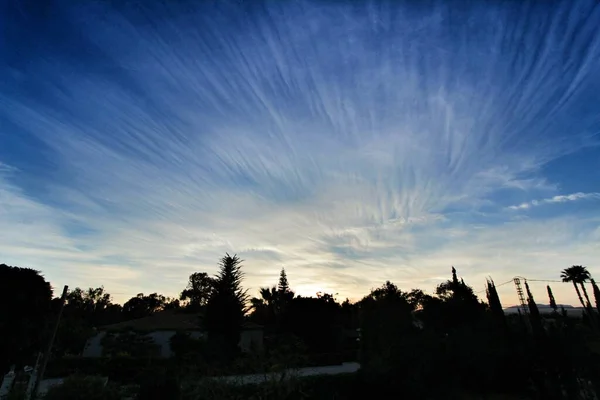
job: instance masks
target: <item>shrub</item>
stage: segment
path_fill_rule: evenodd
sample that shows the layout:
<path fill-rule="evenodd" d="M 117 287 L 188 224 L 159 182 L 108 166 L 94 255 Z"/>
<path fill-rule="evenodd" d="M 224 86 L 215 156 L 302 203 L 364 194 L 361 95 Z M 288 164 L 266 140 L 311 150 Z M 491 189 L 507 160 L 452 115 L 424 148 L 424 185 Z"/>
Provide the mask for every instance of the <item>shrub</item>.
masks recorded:
<path fill-rule="evenodd" d="M 170 347 L 175 356 L 181 361 L 185 361 L 202 359 L 206 359 L 209 352 L 205 338 L 193 339 L 190 334 L 186 332 L 178 332 L 170 338 Z"/>
<path fill-rule="evenodd" d="M 175 360 L 154 358 L 146 359 L 141 359 L 129 357 L 119 357 L 109 358 L 105 357 L 97 358 L 65 357 L 61 359 L 50 360 L 45 376 L 48 377 L 60 377 L 72 375 L 96 375 L 107 376 L 110 380 L 124 384 L 131 383 L 139 383 L 141 374 L 148 369 L 165 368 L 170 368 Z"/>
<path fill-rule="evenodd" d="M 103 352 L 103 356 L 107 357 L 125 354 L 134 357 L 144 358 L 151 357 L 156 357 L 160 354 L 159 346 L 155 344 L 153 339 L 144 333 L 130 330 L 119 332 L 107 332 L 102 340 Z"/>
<path fill-rule="evenodd" d="M 118 388 L 111 384 L 105 384 L 105 379 L 99 377 L 74 375 L 65 379 L 62 385 L 55 386 L 49 389 L 43 400 L 120 400 Z"/>
<path fill-rule="evenodd" d="M 174 375 L 170 374 L 165 370 L 149 370 L 144 373 L 137 398 L 137 400 L 161 400 L 165 399 L 174 400 L 179 400 L 181 397 L 181 392 L 179 380 Z"/>

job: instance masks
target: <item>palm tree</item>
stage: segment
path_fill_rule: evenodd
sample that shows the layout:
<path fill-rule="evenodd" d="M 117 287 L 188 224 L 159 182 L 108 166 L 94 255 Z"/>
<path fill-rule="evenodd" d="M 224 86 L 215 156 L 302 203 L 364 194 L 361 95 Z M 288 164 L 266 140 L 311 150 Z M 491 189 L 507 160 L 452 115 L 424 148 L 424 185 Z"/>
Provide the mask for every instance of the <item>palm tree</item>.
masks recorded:
<path fill-rule="evenodd" d="M 561 273 L 561 277 L 563 282 L 571 282 L 576 290 L 578 297 L 582 305 L 587 310 L 591 305 L 584 283 L 592 278 L 588 270 L 584 267 L 580 265 L 572 265 L 574 266 L 564 269 Z M 579 284 L 584 293 L 585 297 L 587 301 L 587 305 L 585 304 L 578 286 L 576 286 Z"/>
<path fill-rule="evenodd" d="M 277 295 L 277 288 L 278 287 L 274 286 L 270 288 L 268 287 L 261 287 L 259 292 L 261 296 L 262 299 L 267 306 L 272 306 L 274 303 L 276 299 Z"/>

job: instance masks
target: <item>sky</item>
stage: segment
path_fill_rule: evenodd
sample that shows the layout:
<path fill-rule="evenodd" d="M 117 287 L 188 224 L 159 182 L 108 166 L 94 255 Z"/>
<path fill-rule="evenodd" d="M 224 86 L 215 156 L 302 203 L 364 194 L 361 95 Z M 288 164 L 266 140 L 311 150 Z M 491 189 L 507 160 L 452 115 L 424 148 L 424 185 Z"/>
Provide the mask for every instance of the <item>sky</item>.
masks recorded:
<path fill-rule="evenodd" d="M 574 264 L 587 266 L 592 275 L 600 275 L 600 4 L 597 0 L 557 1 L 376 1 L 224 1 L 116 2 L 100 1 L 2 2 L 0 53 L 0 263 L 39 269 L 59 294 L 61 286 L 104 287 L 120 303 L 141 292 L 177 296 L 193 271 L 217 272 L 217 262 L 227 251 L 244 259 L 245 285 L 254 296 L 260 286 L 276 284 L 280 269 L 285 266 L 292 288 L 304 296 L 324 291 L 357 300 L 389 279 L 405 290 L 418 287 L 430 293 L 457 268 L 459 275 L 479 293 L 489 275 L 499 285 L 517 275 L 534 280 L 559 280 L 560 271 Z M 570 284 L 551 283 L 558 303 L 579 303 Z M 517 304 L 514 286 L 509 283 L 498 288 L 504 306 Z M 544 282 L 531 282 L 538 303 L 547 302 Z"/>

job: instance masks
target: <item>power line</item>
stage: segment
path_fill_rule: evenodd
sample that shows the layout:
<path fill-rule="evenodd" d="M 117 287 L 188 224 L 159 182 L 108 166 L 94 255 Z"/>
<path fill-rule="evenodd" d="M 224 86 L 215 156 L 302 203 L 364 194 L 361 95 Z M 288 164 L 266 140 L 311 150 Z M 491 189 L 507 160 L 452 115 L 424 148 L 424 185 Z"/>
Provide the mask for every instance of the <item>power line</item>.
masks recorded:
<path fill-rule="evenodd" d="M 502 286 L 510 283 L 513 282 L 513 279 L 511 279 L 507 281 L 497 285 L 494 286 L 499 287 L 501 287 Z M 482 289 L 484 290 L 481 290 L 477 292 L 474 293 L 477 294 L 487 291 L 486 290 L 486 289 Z"/>
<path fill-rule="evenodd" d="M 530 279 L 522 277 L 519 277 L 529 282 L 540 282 L 561 283 L 566 283 L 561 280 L 540 279 Z M 496 287 L 499 287 L 513 282 L 513 278 L 509 280 L 500 284 L 496 285 Z M 485 289 L 478 291 L 474 293 L 477 294 L 482 293 L 486 291 L 486 289 Z"/>

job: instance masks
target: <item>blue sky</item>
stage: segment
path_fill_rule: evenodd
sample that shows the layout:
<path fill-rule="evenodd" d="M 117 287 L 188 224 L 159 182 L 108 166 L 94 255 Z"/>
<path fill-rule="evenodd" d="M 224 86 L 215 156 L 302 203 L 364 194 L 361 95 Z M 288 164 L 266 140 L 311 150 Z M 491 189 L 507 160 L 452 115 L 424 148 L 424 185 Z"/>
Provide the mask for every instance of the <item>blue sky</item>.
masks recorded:
<path fill-rule="evenodd" d="M 246 284 L 253 294 L 261 286 L 275 283 L 280 268 L 285 266 L 293 288 L 307 296 L 321 290 L 356 299 L 388 279 L 405 289 L 420 287 L 430 292 L 454 267 L 478 291 L 487 275 L 502 283 L 517 274 L 532 279 L 558 279 L 560 270 L 573 264 L 587 265 L 591 272 L 600 274 L 600 6 L 596 0 L 519 2 L 246 2 L 164 2 L 60 2 L 29 8 L 17 1 L 0 13 L 4 33 L 0 41 L 0 262 L 39 269 L 56 286 L 105 286 L 120 302 L 141 291 L 176 295 L 194 270 L 215 273 L 217 260 L 227 251 L 245 258 Z M 557 302 L 576 303 L 572 287 L 555 283 Z M 512 285 L 504 285 L 500 293 L 506 306 L 517 302 Z M 539 302 L 546 301 L 543 283 L 531 284 Z"/>

